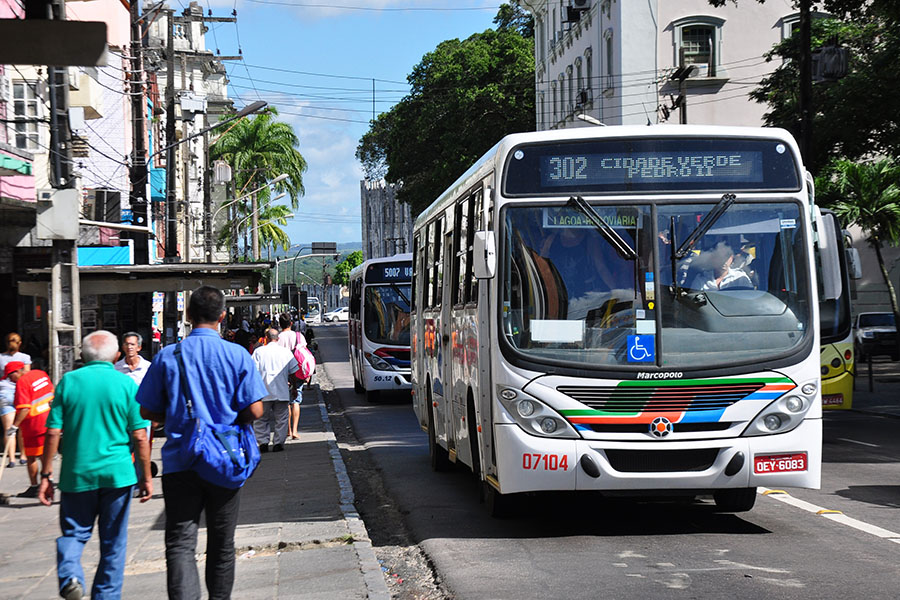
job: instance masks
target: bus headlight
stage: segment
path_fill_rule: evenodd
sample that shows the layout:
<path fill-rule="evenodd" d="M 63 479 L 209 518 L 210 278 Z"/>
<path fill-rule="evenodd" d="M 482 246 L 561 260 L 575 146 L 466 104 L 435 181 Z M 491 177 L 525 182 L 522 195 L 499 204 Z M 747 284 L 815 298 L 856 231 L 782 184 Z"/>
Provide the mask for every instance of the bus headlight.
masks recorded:
<path fill-rule="evenodd" d="M 810 407 L 814 405 L 817 386 L 810 382 L 800 387 L 802 394 L 798 394 L 796 390 L 770 403 L 749 425 L 742 435 L 749 436 L 769 435 L 787 432 L 799 426 Z"/>
<path fill-rule="evenodd" d="M 782 420 L 779 415 L 775 414 L 768 414 L 763 418 L 763 422 L 766 428 L 772 431 L 776 431 L 780 428 L 782 424 Z"/>
<path fill-rule="evenodd" d="M 517 424 L 529 434 L 543 437 L 566 438 L 570 439 L 580 437 L 572 425 L 555 410 L 543 402 L 518 390 L 507 387 L 497 386 L 496 391 L 497 397 L 502 405 Z"/>
<path fill-rule="evenodd" d="M 386 361 L 380 357 L 372 353 L 367 352 L 363 354 L 367 360 L 374 369 L 381 371 L 389 371 L 394 370 L 393 366 Z"/>
<path fill-rule="evenodd" d="M 515 404 L 519 415 L 523 417 L 529 417 L 533 415 L 535 411 L 535 406 L 532 400 L 524 399 Z"/>

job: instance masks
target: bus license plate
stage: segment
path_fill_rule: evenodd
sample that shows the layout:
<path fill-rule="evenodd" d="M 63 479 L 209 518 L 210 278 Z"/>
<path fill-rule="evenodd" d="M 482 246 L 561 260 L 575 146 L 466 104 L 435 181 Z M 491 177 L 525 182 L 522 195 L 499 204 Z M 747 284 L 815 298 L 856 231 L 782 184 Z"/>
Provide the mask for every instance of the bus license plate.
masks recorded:
<path fill-rule="evenodd" d="M 754 472 L 758 474 L 803 471 L 807 470 L 807 453 L 794 453 L 792 454 L 768 455 L 758 455 L 754 456 Z"/>

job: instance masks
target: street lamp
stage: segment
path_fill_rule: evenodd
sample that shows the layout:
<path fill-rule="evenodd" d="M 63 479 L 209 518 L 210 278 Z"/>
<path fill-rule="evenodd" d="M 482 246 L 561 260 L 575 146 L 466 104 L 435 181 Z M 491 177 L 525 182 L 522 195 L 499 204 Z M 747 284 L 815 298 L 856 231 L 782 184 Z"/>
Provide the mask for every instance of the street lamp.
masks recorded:
<path fill-rule="evenodd" d="M 182 139 L 168 145 L 155 152 L 148 157 L 148 162 L 155 156 L 163 152 L 166 153 L 166 221 L 165 262 L 180 262 L 180 257 L 177 250 L 177 222 L 175 216 L 175 156 L 174 149 L 179 145 L 205 134 L 212 130 L 256 112 L 267 106 L 267 102 L 261 100 L 252 103 L 228 118 L 211 125 Z"/>
<path fill-rule="evenodd" d="M 215 219 L 222 210 L 235 204 L 248 197 L 252 197 L 254 206 L 251 215 L 255 215 L 259 209 L 255 205 L 256 193 L 266 188 L 276 184 L 288 178 L 289 174 L 282 173 L 270 181 L 248 193 L 240 196 L 230 201 L 223 203 L 215 212 L 210 220 L 210 225 L 215 222 Z M 278 199 L 286 194 L 282 194 L 275 198 Z M 258 258 L 258 253 L 254 256 L 254 260 Z M 207 258 L 212 263 L 211 256 Z M 236 235 L 236 231 L 232 233 Z M 259 241 L 254 239 L 254 242 Z M 256 249 L 256 244 L 253 245 Z"/>

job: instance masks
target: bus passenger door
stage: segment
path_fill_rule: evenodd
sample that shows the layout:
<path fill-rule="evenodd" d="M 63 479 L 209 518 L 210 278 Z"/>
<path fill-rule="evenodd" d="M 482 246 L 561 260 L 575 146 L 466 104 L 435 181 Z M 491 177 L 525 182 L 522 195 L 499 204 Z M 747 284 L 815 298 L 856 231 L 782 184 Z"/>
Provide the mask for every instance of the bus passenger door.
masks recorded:
<path fill-rule="evenodd" d="M 440 375 L 443 386 L 443 395 L 441 411 L 442 415 L 441 421 L 446 427 L 447 448 L 450 453 L 451 460 L 455 462 L 457 437 L 456 432 L 456 409 L 454 400 L 453 363 L 454 358 L 452 344 L 453 337 L 452 298 L 452 286 L 456 284 L 453 279 L 454 250 L 453 239 L 453 227 L 449 220 L 445 226 L 446 232 L 442 241 L 442 279 L 441 306 L 438 326 L 440 350 L 442 358 L 439 362 Z"/>

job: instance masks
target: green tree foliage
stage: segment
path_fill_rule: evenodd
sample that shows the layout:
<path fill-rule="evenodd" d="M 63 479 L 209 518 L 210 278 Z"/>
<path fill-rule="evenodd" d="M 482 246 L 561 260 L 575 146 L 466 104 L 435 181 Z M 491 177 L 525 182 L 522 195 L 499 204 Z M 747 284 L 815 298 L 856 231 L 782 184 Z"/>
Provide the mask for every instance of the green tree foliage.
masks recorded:
<path fill-rule="evenodd" d="M 863 230 L 868 242 L 875 251 L 879 267 L 888 290 L 896 322 L 900 323 L 900 316 L 896 294 L 887 270 L 882 253 L 883 245 L 896 246 L 900 243 L 900 164 L 893 158 L 883 158 L 875 161 L 857 163 L 846 159 L 836 160 L 826 175 L 816 178 L 817 193 L 830 200 L 831 207 L 843 223 L 857 225 Z"/>
<path fill-rule="evenodd" d="M 282 205 L 274 205 L 268 206 L 259 211 L 258 225 L 260 243 L 262 247 L 266 249 L 268 259 L 271 260 L 273 250 L 279 246 L 286 252 L 291 247 L 289 235 L 280 227 L 287 226 L 287 220 L 291 215 L 289 207 Z"/>
<path fill-rule="evenodd" d="M 410 203 L 415 216 L 432 202 L 475 161 L 506 134 L 533 130 L 535 115 L 533 27 L 520 8 L 507 3 L 497 16 L 498 29 L 475 34 L 462 41 L 455 39 L 444 41 L 433 51 L 425 55 L 407 78 L 412 88 L 409 94 L 389 111 L 379 116 L 361 140 L 356 153 L 368 178 L 385 178 L 388 182 L 402 184 L 397 195 L 399 200 Z"/>
<path fill-rule="evenodd" d="M 234 198 L 240 197 L 282 174 L 288 174 L 287 178 L 270 187 L 263 187 L 257 194 L 258 206 L 265 207 L 274 193 L 284 192 L 290 196 L 292 208 L 298 208 L 298 198 L 304 194 L 303 175 L 307 169 L 306 161 L 297 149 L 299 145 L 299 139 L 289 124 L 277 121 L 277 110 L 271 106 L 265 112 L 238 121 L 210 146 L 210 156 L 211 160 L 226 160 L 233 170 Z M 251 197 L 237 202 L 238 216 L 235 222 L 230 222 L 219 236 L 219 245 L 230 238 L 236 225 L 238 229 L 246 229 L 250 220 L 245 217 L 251 213 Z"/>
<path fill-rule="evenodd" d="M 809 169 L 816 174 L 836 158 L 858 159 L 876 154 L 900 155 L 900 103 L 896 99 L 896 91 L 900 87 L 900 3 L 895 0 L 807 0 L 814 9 L 822 9 L 835 17 L 812 20 L 812 49 L 820 48 L 832 39 L 851 52 L 849 75 L 835 82 L 816 82 L 813 87 L 813 148 L 807 159 Z M 800 53 L 799 34 L 775 46 L 765 57 L 779 65 L 770 76 L 763 78 L 759 87 L 751 93 L 751 98 L 770 105 L 764 119 L 767 125 L 785 128 L 797 136 L 799 132 L 799 73 Z M 711 5 L 722 6 L 727 0 L 709 0 Z"/>
<path fill-rule="evenodd" d="M 349 274 L 351 270 L 363 262 L 363 253 L 360 251 L 354 251 L 347 256 L 344 260 L 335 266 L 334 271 L 333 283 L 339 285 L 349 285 Z"/>

